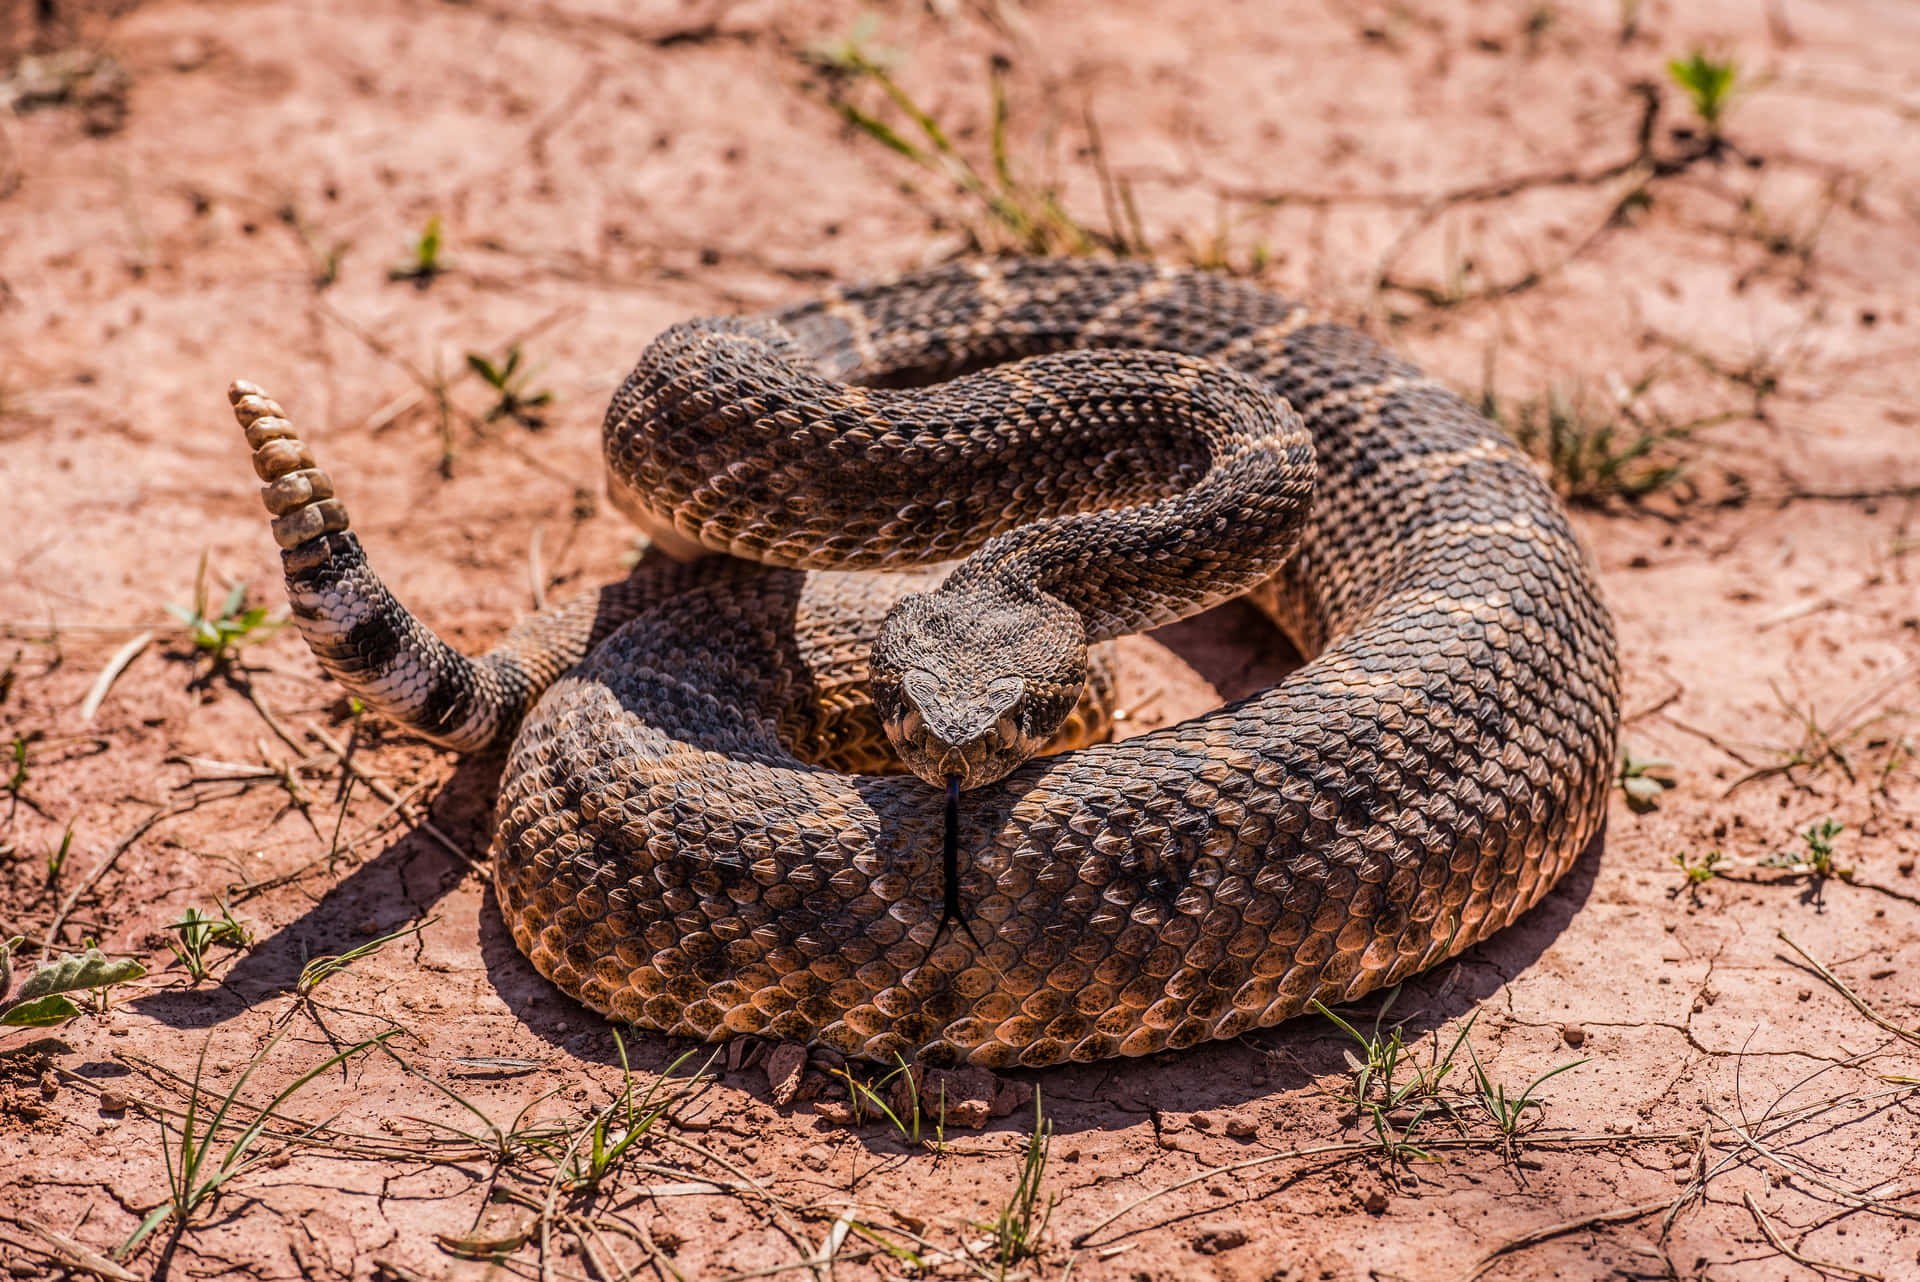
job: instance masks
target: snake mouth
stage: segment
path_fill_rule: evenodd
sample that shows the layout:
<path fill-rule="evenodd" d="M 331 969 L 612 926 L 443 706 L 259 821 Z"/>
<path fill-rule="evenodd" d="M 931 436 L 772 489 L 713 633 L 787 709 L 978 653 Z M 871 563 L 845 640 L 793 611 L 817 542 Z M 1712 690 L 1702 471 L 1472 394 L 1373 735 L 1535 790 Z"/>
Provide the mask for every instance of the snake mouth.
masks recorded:
<path fill-rule="evenodd" d="M 947 749 L 940 759 L 938 768 L 950 792 L 957 791 L 974 772 L 968 764 L 967 756 L 963 748 L 955 746 Z"/>

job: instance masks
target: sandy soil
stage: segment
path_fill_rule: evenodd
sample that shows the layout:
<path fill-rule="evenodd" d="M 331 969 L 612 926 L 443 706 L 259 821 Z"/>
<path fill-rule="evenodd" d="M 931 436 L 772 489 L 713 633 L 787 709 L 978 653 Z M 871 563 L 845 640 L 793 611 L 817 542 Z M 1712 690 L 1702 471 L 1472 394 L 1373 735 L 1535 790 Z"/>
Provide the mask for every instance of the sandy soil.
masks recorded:
<path fill-rule="evenodd" d="M 0 12 L 0 552 L 0 934 L 144 958 L 152 973 L 65 1027 L 0 1041 L 0 1250 L 11 1276 L 478 1277 L 915 1275 L 884 1238 L 942 1277 L 998 1272 L 987 1229 L 1013 1192 L 1034 1117 L 1024 1110 L 926 1149 L 886 1124 L 844 1125 L 845 1090 L 816 1063 L 796 1103 L 776 1105 L 760 1047 L 720 1059 L 593 1192 L 549 1195 L 555 1152 L 622 1082 L 614 1034 L 547 986 L 513 950 L 479 873 L 499 761 L 461 762 L 353 716 L 290 632 L 246 644 L 239 669 L 213 673 L 162 606 L 190 601 L 202 555 L 216 604 L 232 583 L 278 611 L 278 569 L 223 387 L 245 375 L 282 397 L 341 482 L 374 561 L 419 614 L 460 645 L 483 646 L 534 600 L 617 577 L 634 541 L 598 491 L 597 426 L 607 395 L 650 335 L 679 317 L 762 305 L 1004 240 L 971 199 L 842 123 L 806 50 L 857 30 L 853 5 L 359 0 L 354 4 L 15 3 Z M 1509 1144 L 1471 1094 L 1466 1047 L 1428 1112 L 1355 1110 L 1346 1036 L 1318 1018 L 1181 1055 L 1026 1075 L 1052 1128 L 1039 1255 L 1006 1272 L 1051 1278 L 1813 1277 L 1920 1277 L 1920 835 L 1914 829 L 1920 356 L 1920 11 L 1905 0 L 1386 4 L 936 1 L 888 8 L 866 40 L 985 168 L 989 58 L 1005 59 L 1013 164 L 1104 232 L 1102 163 L 1127 190 L 1154 253 L 1247 271 L 1375 330 L 1515 423 L 1539 422 L 1554 394 L 1626 443 L 1651 424 L 1679 478 L 1636 502 L 1597 482 L 1579 516 L 1621 627 L 1629 745 L 1676 781 L 1647 815 L 1618 798 L 1605 839 L 1522 924 L 1406 987 L 1388 1016 L 1424 1063 L 1466 1036 L 1489 1078 L 1514 1090 L 1560 1064 Z M 1129 644 L 1124 696 L 1151 726 L 1273 677 L 1279 642 L 1244 610 Z M 339 1050 L 392 1033 L 300 1087 L 221 1195 L 106 1263 L 166 1195 L 193 1075 L 218 1098 L 249 1068 L 241 1120 Z M 167 925 L 226 896 L 258 938 L 194 985 L 166 949 Z M 1723 148 L 1708 147 L 1664 65 L 1697 44 L 1740 67 Z M 464 357 L 520 347 L 550 402 L 536 428 L 502 416 Z M 1831 818 L 1836 877 L 1768 864 Z M 437 216 L 444 271 L 417 284 L 388 274 Z M 638 1035 L 627 1042 L 640 1090 L 687 1049 Z M 308 960 L 417 928 L 301 992 Z M 79 706 L 116 649 L 153 632 L 88 721 Z M 846 84 L 847 98 L 907 129 L 871 84 Z M 315 732 L 352 747 L 355 786 Z M 222 1129 L 203 1178 L 242 1138 Z"/>

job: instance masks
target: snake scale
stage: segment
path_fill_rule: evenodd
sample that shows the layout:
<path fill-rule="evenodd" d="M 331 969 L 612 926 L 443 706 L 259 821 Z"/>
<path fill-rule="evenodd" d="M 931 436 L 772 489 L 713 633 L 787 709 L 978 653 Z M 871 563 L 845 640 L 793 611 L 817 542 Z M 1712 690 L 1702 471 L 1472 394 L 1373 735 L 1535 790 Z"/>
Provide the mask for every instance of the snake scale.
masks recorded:
<path fill-rule="evenodd" d="M 1252 285 L 1208 273 L 1122 261 L 1014 260 L 954 264 L 754 317 L 691 322 L 658 339 L 614 398 L 605 423 L 612 495 L 670 551 L 738 554 L 661 563 L 525 620 L 478 660 L 459 655 L 413 618 L 374 576 L 328 479 L 275 402 L 243 382 L 230 395 L 254 451 L 300 631 L 341 684 L 409 729 L 467 752 L 509 741 L 492 856 L 498 904 L 517 944 L 558 987 L 613 1019 L 702 1040 L 757 1033 L 885 1062 L 1033 1066 L 1192 1047 L 1395 983 L 1495 932 L 1536 903 L 1602 824 L 1615 748 L 1619 680 L 1612 624 L 1563 509 L 1522 452 L 1461 399 L 1362 335 Z M 1185 722 L 1106 744 L 1106 668 L 1083 647 L 1239 593 L 1268 613 L 1310 659 L 1278 685 Z"/>

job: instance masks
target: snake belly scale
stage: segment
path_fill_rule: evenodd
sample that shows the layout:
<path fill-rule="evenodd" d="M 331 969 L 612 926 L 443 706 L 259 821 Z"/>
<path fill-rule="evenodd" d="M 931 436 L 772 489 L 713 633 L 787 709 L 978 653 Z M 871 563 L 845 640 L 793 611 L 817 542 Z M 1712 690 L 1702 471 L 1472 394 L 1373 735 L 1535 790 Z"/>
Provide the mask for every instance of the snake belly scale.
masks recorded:
<path fill-rule="evenodd" d="M 1601 827 L 1614 758 L 1619 685 L 1612 624 L 1562 507 L 1519 449 L 1459 398 L 1362 335 L 1252 285 L 1201 272 L 1128 262 L 1019 260 L 951 265 L 758 317 L 694 324 L 691 342 L 747 335 L 781 360 L 724 366 L 777 382 L 709 387 L 694 370 L 643 361 L 608 411 L 607 450 L 615 499 L 666 543 L 764 556 L 770 568 L 719 558 L 660 566 L 521 622 L 486 656 L 460 656 L 411 616 L 373 574 L 332 486 L 277 404 L 248 383 L 231 391 L 274 521 L 296 621 L 328 671 L 403 726 L 463 751 L 508 741 L 492 857 L 499 906 L 517 944 L 560 988 L 609 1017 L 699 1040 L 758 1033 L 888 1062 L 1032 1066 L 1191 1047 L 1398 982 L 1500 929 L 1539 900 Z M 1135 385 L 1167 370 L 1182 405 L 1208 380 L 1263 384 L 1308 433 L 1319 479 L 1305 520 L 1263 497 L 1212 508 L 1210 564 L 1281 626 L 1310 659 L 1278 685 L 1175 726 L 1039 757 L 964 795 L 958 885 L 970 929 L 940 931 L 945 797 L 912 775 L 871 773 L 887 761 L 866 679 L 866 652 L 893 603 L 938 579 L 810 567 L 898 565 L 967 554 L 1032 522 L 1083 520 L 1045 469 L 1062 420 L 1140 432 L 1145 446 L 1076 477 L 1106 500 L 1190 534 L 1196 498 L 1231 452 L 1164 441 L 1102 368 L 1130 361 Z M 1087 629 L 1090 641 L 1192 610 L 1195 554 L 1158 533 L 1069 578 L 1119 582 L 1136 603 Z M 801 442 L 856 439 L 880 481 L 846 485 L 794 456 L 729 455 L 729 436 L 798 431 Z M 703 415 L 675 462 L 646 452 L 634 414 L 665 388 Z M 887 478 L 891 449 L 917 442 L 947 467 L 945 484 L 854 511 Z M 1265 495 L 1296 491 L 1303 446 L 1279 426 L 1259 450 Z M 1095 653 L 1087 690 L 1053 746 L 1081 745 L 1104 730 L 1106 674 Z M 985 402 L 1027 432 L 989 467 Z M 886 415 L 960 389 L 906 429 Z M 1002 364 L 1061 353 L 1038 374 Z M 802 530 L 762 518 L 783 506 Z"/>

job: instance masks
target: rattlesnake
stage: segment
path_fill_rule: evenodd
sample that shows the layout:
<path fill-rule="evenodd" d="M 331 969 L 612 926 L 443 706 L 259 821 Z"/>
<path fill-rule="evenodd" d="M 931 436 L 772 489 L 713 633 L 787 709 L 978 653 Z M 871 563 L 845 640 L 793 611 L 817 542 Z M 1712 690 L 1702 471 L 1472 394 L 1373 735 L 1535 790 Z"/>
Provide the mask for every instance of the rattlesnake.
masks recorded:
<path fill-rule="evenodd" d="M 1615 749 L 1618 679 L 1612 625 L 1563 509 L 1521 450 L 1460 399 L 1358 333 L 1242 281 L 1132 262 L 1021 260 L 955 264 L 761 316 L 678 326 L 656 342 L 612 402 L 605 429 L 613 495 L 671 549 L 755 555 L 664 564 L 523 622 L 483 659 L 462 658 L 415 621 L 374 577 L 333 490 L 279 407 L 248 383 L 231 391 L 266 489 L 300 631 L 341 683 L 407 727 L 463 751 L 512 739 L 498 802 L 494 884 L 511 935 L 540 971 L 591 1008 L 641 1026 L 709 1041 L 752 1032 L 878 1060 L 1030 1066 L 1191 1047 L 1397 982 L 1501 928 L 1543 896 L 1601 825 Z M 1311 658 L 1277 686 L 1176 726 L 1021 763 L 1074 702 L 1078 645 L 1179 616 L 1239 591 L 1271 615 Z M 1099 662 L 1054 747 L 1104 730 L 1106 675 Z M 888 611 L 938 578 L 792 567 L 887 568 L 971 554 L 945 588 Z M 881 723 L 924 775 L 976 784 L 957 803 L 912 775 L 867 773 L 888 760 Z M 1065 661 L 1031 656 L 1037 637 L 1064 643 Z M 968 658 L 965 644 L 1007 648 L 1025 658 Z"/>

